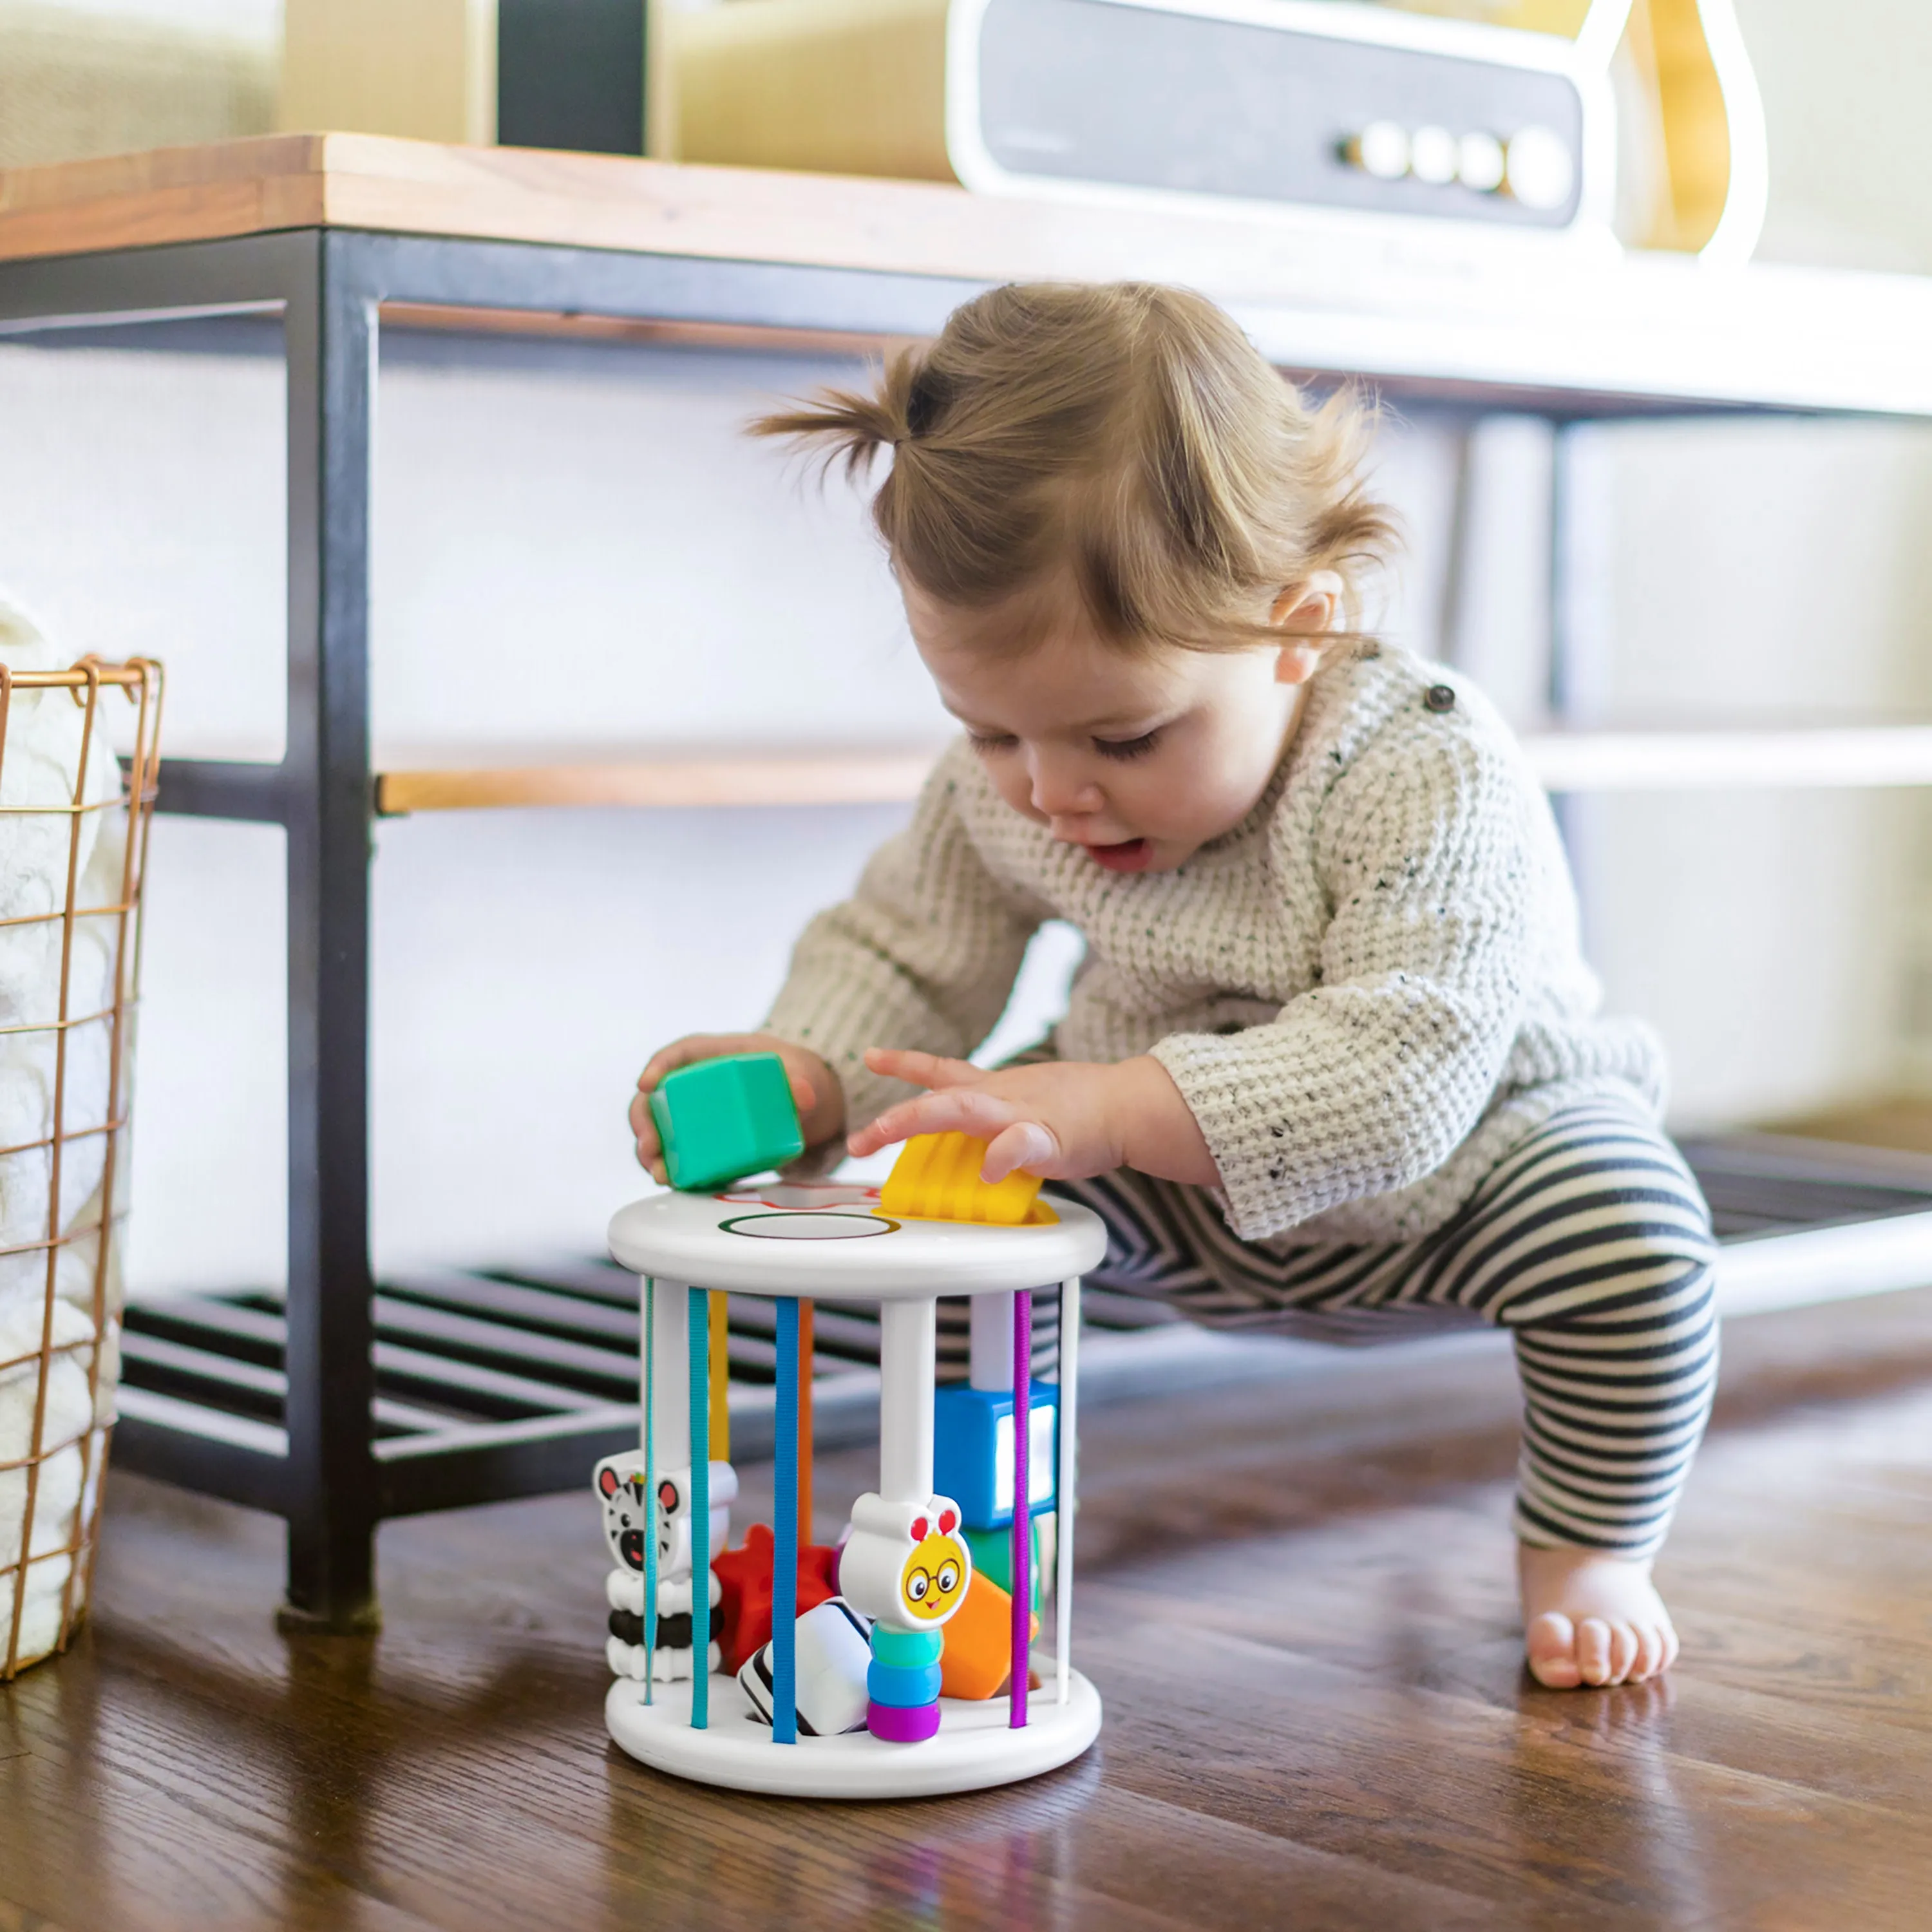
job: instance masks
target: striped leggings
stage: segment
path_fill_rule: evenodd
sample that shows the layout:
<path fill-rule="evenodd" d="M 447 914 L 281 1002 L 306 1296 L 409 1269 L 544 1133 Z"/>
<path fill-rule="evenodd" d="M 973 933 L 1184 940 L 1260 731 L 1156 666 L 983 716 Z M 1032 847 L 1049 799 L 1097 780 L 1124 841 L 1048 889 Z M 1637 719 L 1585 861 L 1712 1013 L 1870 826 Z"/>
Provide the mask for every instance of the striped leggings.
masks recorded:
<path fill-rule="evenodd" d="M 1696 1183 L 1676 1149 L 1636 1108 L 1595 1101 L 1557 1113 L 1505 1158 L 1451 1222 L 1418 1240 L 1393 1244 L 1247 1244 L 1232 1236 L 1205 1192 L 1124 1171 L 1054 1188 L 1097 1211 L 1111 1232 L 1108 1256 L 1088 1279 L 1098 1286 L 1159 1299 L 1206 1327 L 1343 1341 L 1394 1339 L 1421 1329 L 1488 1322 L 1512 1331 L 1526 1406 L 1514 1527 L 1522 1542 L 1648 1557 L 1661 1545 L 1709 1412 L 1718 1358 L 1710 1218 Z M 942 1306 L 942 1354 L 953 1328 Z"/>

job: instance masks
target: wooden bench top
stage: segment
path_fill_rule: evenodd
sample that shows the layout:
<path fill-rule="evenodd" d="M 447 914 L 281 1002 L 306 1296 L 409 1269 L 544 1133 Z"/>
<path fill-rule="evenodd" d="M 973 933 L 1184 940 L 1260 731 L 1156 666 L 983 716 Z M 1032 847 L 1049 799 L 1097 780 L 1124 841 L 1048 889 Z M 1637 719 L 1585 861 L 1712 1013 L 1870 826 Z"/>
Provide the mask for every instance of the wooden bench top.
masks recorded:
<path fill-rule="evenodd" d="M 0 268 L 6 262 L 322 226 L 958 278 L 964 280 L 1154 278 L 1197 286 L 1231 308 L 1283 367 L 1439 382 L 1450 393 L 1482 387 L 1672 399 L 1725 406 L 1932 416 L 1932 278 L 1772 266 L 1714 269 L 1683 256 L 1615 254 L 1509 232 L 1482 240 L 1360 218 L 974 196 L 951 185 L 696 166 L 620 157 L 437 144 L 354 134 L 280 135 L 0 173 Z"/>

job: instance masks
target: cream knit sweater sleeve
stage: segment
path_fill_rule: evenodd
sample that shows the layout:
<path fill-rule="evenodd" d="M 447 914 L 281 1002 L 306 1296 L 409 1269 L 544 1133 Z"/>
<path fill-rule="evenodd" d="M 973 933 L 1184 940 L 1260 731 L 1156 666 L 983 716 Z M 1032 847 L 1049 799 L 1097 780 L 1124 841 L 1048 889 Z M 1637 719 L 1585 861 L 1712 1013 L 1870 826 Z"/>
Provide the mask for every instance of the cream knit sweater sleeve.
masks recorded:
<path fill-rule="evenodd" d="M 848 1132 L 916 1090 L 871 1073 L 862 1060 L 866 1047 L 884 1045 L 964 1058 L 989 1034 L 1005 1006 L 1031 935 L 1047 915 L 1046 907 L 1012 892 L 994 878 L 966 832 L 958 810 L 960 782 L 974 770 L 974 754 L 962 740 L 943 756 L 926 782 L 909 825 L 873 854 L 851 898 L 815 916 L 800 938 L 785 982 L 764 1030 L 818 1052 L 839 1076 L 844 1090 Z"/>
<path fill-rule="evenodd" d="M 1333 915 L 1320 947 L 1316 985 L 1286 1004 L 1274 1021 L 1232 1034 L 1172 1034 L 1153 1048 L 1196 1116 L 1221 1176 L 1222 1203 L 1231 1231 L 1250 1241 L 1276 1235 L 1340 1203 L 1403 1187 L 1435 1170 L 1469 1134 L 1490 1101 L 1523 1018 L 1533 941 L 1528 909 L 1534 901 L 1529 796 L 1518 772 L 1460 718 L 1436 719 L 1412 705 L 1384 722 L 1340 774 L 1313 826 L 1316 873 Z"/>

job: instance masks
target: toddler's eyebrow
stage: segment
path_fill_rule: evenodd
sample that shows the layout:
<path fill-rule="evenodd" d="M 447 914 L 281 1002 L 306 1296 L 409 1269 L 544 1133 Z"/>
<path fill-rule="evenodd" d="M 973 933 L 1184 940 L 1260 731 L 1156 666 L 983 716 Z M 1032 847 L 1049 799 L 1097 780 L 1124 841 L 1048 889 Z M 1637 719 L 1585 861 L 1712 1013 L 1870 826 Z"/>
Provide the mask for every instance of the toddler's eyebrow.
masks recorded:
<path fill-rule="evenodd" d="M 1171 723 L 1178 715 L 1163 706 L 1130 713 L 1112 714 L 1072 723 L 1064 728 L 1075 735 L 1143 736 Z M 1013 735 L 1006 728 L 986 724 L 977 722 L 942 699 L 942 708 L 970 732 L 985 736 Z"/>
<path fill-rule="evenodd" d="M 976 721 L 942 699 L 942 707 L 955 719 L 970 731 L 982 736 L 1006 735 L 1002 728 L 987 726 Z"/>

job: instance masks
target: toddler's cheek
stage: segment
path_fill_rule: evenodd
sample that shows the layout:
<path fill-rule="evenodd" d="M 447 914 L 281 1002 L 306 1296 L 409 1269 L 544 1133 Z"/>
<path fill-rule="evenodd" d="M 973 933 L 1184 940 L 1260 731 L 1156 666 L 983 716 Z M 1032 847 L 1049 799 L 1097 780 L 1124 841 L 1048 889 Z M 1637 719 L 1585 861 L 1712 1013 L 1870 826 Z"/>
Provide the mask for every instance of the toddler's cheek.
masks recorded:
<path fill-rule="evenodd" d="M 1036 823 L 1047 823 L 1046 818 L 1034 806 L 1030 788 L 1022 778 L 1017 781 L 1004 771 L 995 776 L 995 788 L 1003 802 L 1022 816 Z"/>

